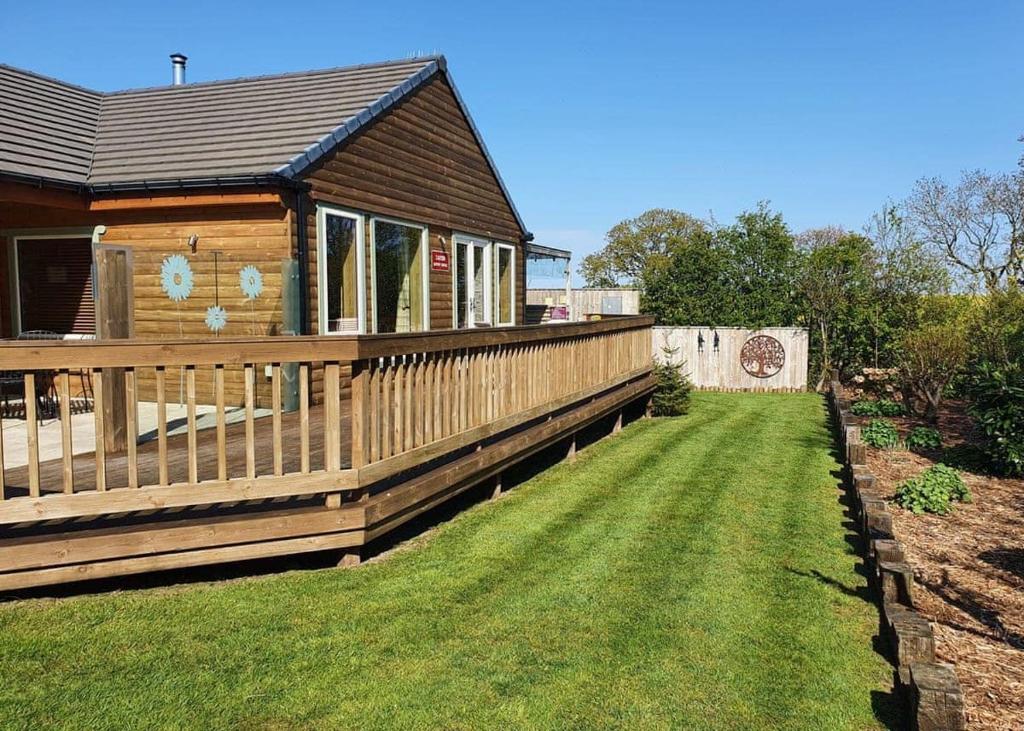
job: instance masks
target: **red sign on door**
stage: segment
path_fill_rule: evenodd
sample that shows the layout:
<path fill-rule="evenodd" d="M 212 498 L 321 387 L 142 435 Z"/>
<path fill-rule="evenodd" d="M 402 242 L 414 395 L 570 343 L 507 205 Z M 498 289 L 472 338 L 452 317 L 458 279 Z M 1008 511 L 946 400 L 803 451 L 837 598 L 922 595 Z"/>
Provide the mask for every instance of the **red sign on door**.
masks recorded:
<path fill-rule="evenodd" d="M 450 261 L 448 252 L 441 250 L 431 250 L 431 271 L 446 272 L 450 271 Z"/>

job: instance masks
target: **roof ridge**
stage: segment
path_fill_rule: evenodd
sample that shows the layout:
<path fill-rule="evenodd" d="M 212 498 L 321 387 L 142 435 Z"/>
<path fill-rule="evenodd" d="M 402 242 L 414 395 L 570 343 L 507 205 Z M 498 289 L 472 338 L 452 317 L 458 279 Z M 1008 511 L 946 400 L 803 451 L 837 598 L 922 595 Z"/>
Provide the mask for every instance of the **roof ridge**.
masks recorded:
<path fill-rule="evenodd" d="M 334 67 L 249 76 L 245 76 L 197 82 L 191 82 L 178 86 L 171 84 L 123 89 L 110 92 L 96 92 L 105 97 L 113 97 L 153 91 L 184 90 L 195 88 L 208 88 L 212 86 L 233 84 L 243 82 L 269 80 L 317 75 L 374 68 L 382 68 L 407 64 L 420 63 L 424 65 L 443 59 L 443 55 L 431 55 L 389 60 L 385 61 Z"/>
<path fill-rule="evenodd" d="M 61 86 L 85 92 L 97 97 L 101 97 L 106 94 L 100 91 L 76 84 L 51 76 L 27 69 L 0 62 L 0 69 L 6 69 L 21 74 L 57 84 Z"/>

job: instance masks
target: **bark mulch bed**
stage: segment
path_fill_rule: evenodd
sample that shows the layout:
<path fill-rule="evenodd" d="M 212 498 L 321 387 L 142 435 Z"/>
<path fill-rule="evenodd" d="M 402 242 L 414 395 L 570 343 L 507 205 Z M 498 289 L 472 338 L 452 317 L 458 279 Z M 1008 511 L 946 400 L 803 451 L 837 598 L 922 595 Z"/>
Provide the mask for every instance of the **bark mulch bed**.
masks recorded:
<path fill-rule="evenodd" d="M 902 450 L 868 449 L 868 466 L 875 476 L 878 490 L 890 503 L 896 537 L 904 543 L 908 560 L 914 568 L 918 585 L 914 603 L 934 624 L 938 660 L 954 663 L 963 689 L 968 726 L 975 729 L 1024 730 L 1024 480 L 991 477 L 956 464 L 972 494 L 972 503 L 958 504 L 949 516 L 914 515 L 890 501 L 901 482 L 943 459 L 941 454 L 925 456 Z M 938 426 L 946 446 L 972 444 L 971 424 L 960 403 L 952 402 L 941 411 Z M 903 435 L 918 422 L 904 418 L 894 418 Z"/>

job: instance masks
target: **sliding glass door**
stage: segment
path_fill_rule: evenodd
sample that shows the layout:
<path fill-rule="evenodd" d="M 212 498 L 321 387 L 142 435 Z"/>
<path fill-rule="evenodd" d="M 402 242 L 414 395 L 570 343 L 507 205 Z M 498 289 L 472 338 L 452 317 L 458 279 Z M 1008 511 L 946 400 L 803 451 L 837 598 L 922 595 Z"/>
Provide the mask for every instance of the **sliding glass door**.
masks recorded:
<path fill-rule="evenodd" d="M 427 329 L 427 318 L 425 252 L 426 228 L 392 220 L 379 218 L 372 221 L 372 236 L 374 299 L 374 333 L 394 333 L 418 331 Z"/>
<path fill-rule="evenodd" d="M 486 327 L 492 325 L 491 302 L 491 248 L 490 243 L 458 235 L 455 239 L 455 257 L 456 261 L 454 310 L 456 314 L 456 327 Z"/>

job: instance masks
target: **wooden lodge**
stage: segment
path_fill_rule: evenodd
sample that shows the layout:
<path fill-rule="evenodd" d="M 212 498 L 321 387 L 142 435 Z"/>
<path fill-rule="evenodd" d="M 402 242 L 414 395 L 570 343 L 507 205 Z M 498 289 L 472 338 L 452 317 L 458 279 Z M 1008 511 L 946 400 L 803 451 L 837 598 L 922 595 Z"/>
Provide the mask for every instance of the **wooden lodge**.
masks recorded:
<path fill-rule="evenodd" d="M 0 589 L 14 589 L 172 568 L 336 549 L 352 564 L 366 543 L 467 489 L 548 446 L 572 442 L 578 430 L 646 400 L 652 390 L 649 319 L 637 316 L 546 326 L 525 326 L 525 264 L 530 238 L 441 57 L 210 83 L 183 84 L 184 57 L 176 56 L 175 85 L 104 94 L 0 64 L 0 364 L 4 425 L 0 437 Z M 152 438 L 143 438 L 142 413 L 156 413 Z M 18 434 L 26 459 L 12 462 L 11 439 Z M 179 431 L 167 416 L 176 406 L 184 413 Z M 46 447 L 51 431 L 60 447 Z"/>

